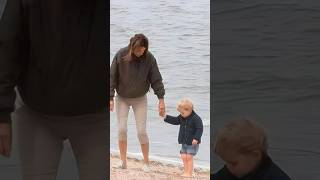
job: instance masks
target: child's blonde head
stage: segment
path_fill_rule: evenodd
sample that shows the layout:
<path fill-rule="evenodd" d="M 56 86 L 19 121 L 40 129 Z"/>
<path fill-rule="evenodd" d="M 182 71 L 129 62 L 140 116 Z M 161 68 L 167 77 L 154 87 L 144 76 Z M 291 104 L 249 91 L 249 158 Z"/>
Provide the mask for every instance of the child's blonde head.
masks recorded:
<path fill-rule="evenodd" d="M 258 150 L 265 154 L 266 154 L 268 146 L 267 139 L 265 132 L 254 120 L 247 118 L 237 118 L 232 121 L 225 126 L 218 134 L 216 140 L 214 149 L 216 153 L 220 156 L 228 149 L 232 149 L 240 153 L 249 153 Z"/>
<path fill-rule="evenodd" d="M 188 107 L 192 109 L 193 109 L 193 103 L 191 99 L 187 98 L 184 98 L 182 99 L 178 102 L 177 107 L 178 109 L 182 107 Z"/>
<path fill-rule="evenodd" d="M 192 100 L 188 98 L 184 98 L 180 100 L 177 105 L 177 109 L 180 113 L 182 116 L 183 117 L 187 117 L 192 113 L 194 106 Z"/>
<path fill-rule="evenodd" d="M 234 120 L 229 123 L 219 132 L 216 140 L 214 149 L 215 153 L 219 156 L 224 160 L 229 171 L 235 176 L 239 178 L 243 177 L 247 174 L 253 171 L 259 166 L 260 162 L 267 157 L 267 147 L 268 149 L 267 139 L 266 135 L 263 129 L 253 120 L 246 118 L 239 118 Z"/>

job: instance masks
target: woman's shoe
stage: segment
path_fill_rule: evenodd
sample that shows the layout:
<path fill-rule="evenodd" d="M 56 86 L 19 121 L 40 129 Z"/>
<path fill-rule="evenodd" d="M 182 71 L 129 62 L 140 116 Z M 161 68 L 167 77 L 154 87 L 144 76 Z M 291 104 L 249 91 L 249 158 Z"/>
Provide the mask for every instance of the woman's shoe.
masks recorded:
<path fill-rule="evenodd" d="M 127 165 L 128 164 L 124 163 L 124 161 L 120 160 L 116 166 L 115 165 L 116 168 L 127 169 Z"/>
<path fill-rule="evenodd" d="M 148 164 L 144 164 L 142 168 L 143 171 L 148 173 L 149 172 L 151 171 L 150 166 Z"/>
<path fill-rule="evenodd" d="M 184 178 L 195 178 L 195 174 L 194 173 L 190 176 L 189 176 L 185 174 L 180 175 Z"/>

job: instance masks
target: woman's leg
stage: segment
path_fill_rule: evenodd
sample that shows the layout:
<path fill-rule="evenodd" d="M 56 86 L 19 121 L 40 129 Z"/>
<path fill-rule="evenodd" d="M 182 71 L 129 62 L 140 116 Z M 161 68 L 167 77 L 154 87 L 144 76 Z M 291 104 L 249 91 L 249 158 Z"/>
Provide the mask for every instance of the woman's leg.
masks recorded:
<path fill-rule="evenodd" d="M 108 179 L 107 174 L 108 169 L 107 168 L 107 160 L 106 156 L 108 151 L 106 143 L 107 143 L 107 137 L 106 139 L 107 130 L 109 126 L 108 116 L 106 112 L 101 112 L 103 113 L 98 113 L 85 115 L 76 117 L 72 117 L 68 118 L 68 122 L 64 123 L 69 127 L 67 132 L 65 132 L 68 137 L 74 153 L 78 166 L 79 170 L 80 180 L 92 180 L 99 179 L 104 180 Z"/>
<path fill-rule="evenodd" d="M 141 145 L 141 149 L 143 154 L 145 164 L 149 164 L 149 141 L 146 129 L 147 113 L 147 97 L 146 95 L 144 96 L 139 98 L 135 98 L 132 102 L 132 106 L 134 113 L 136 123 L 137 133 L 138 138 Z"/>
<path fill-rule="evenodd" d="M 147 164 L 149 164 L 149 143 L 144 143 L 146 144 L 141 144 L 141 148 L 143 155 L 144 159 L 144 163 Z"/>
<path fill-rule="evenodd" d="M 120 158 L 123 162 L 124 163 L 124 167 L 126 167 L 127 157 L 127 124 L 129 111 L 130 107 L 128 103 L 126 102 L 125 98 L 122 98 L 118 96 L 116 98 L 116 110 L 118 125 L 118 141 L 120 153 Z"/>
<path fill-rule="evenodd" d="M 63 139 L 59 137 L 51 131 L 51 129 L 47 127 L 45 123 L 46 119 L 38 114 L 31 111 L 24 106 L 22 106 L 13 113 L 13 118 L 17 125 L 17 135 L 21 161 L 22 169 L 22 174 L 23 180 L 55 180 L 57 175 L 58 167 L 62 152 L 63 148 Z"/>

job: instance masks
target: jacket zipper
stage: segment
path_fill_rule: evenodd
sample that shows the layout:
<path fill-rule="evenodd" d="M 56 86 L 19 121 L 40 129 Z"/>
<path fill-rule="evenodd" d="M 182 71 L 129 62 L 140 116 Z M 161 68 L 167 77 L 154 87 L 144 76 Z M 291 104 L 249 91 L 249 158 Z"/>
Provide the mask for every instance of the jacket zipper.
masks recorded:
<path fill-rule="evenodd" d="M 187 145 L 187 120 L 186 118 L 185 125 L 185 142 Z"/>

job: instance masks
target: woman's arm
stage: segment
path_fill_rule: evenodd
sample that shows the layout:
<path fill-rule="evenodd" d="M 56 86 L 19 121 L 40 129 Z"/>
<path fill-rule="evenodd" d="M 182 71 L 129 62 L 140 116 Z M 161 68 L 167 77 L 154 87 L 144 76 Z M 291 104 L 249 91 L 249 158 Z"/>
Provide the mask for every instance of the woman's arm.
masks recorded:
<path fill-rule="evenodd" d="M 14 88 L 17 84 L 19 78 L 24 67 L 24 63 L 23 62 L 25 58 L 23 58 L 24 53 L 28 48 L 23 47 L 26 43 L 23 30 L 22 22 L 22 6 L 20 0 L 8 0 L 5 6 L 3 14 L 0 17 L 0 155 L 5 155 L 3 156 L 9 157 L 11 152 L 12 142 L 12 133 L 11 118 L 10 114 L 13 112 L 15 99 L 16 96 Z"/>
<path fill-rule="evenodd" d="M 148 78 L 150 82 L 151 86 L 154 91 L 155 95 L 158 97 L 159 101 L 158 109 L 159 113 L 160 116 L 164 116 L 165 112 L 165 106 L 164 99 L 165 91 L 164 86 L 162 81 L 162 77 L 157 64 L 156 60 L 153 55 L 149 52 L 148 52 L 150 59 L 151 63 L 151 67 L 148 76 L 149 76 Z"/>
<path fill-rule="evenodd" d="M 4 9 L 3 15 L 0 20 L 0 123 L 11 123 L 10 113 L 14 110 L 14 103 L 16 95 L 14 89 L 17 84 L 20 75 L 23 67 L 25 58 L 21 56 L 26 53 L 22 52 L 29 48 L 22 48 L 26 43 L 23 30 L 22 21 L 22 6 L 20 0 L 8 0 Z"/>
<path fill-rule="evenodd" d="M 118 63 L 117 61 L 119 52 L 118 54 L 117 52 L 113 59 L 110 70 L 110 100 L 113 100 L 115 95 L 115 90 L 117 86 L 118 80 L 118 75 L 119 77 L 118 70 Z"/>
<path fill-rule="evenodd" d="M 168 115 L 167 114 L 164 120 L 166 122 L 173 125 L 180 125 L 181 122 L 180 121 L 179 116 L 177 117 L 172 116 Z"/>
<path fill-rule="evenodd" d="M 163 99 L 165 94 L 164 84 L 163 84 L 162 80 L 163 80 L 160 72 L 156 60 L 153 55 L 149 52 L 150 56 L 151 64 L 151 68 L 149 74 L 149 78 L 148 78 L 150 82 L 151 86 L 154 91 L 154 93 L 158 98 L 159 99 Z"/>

